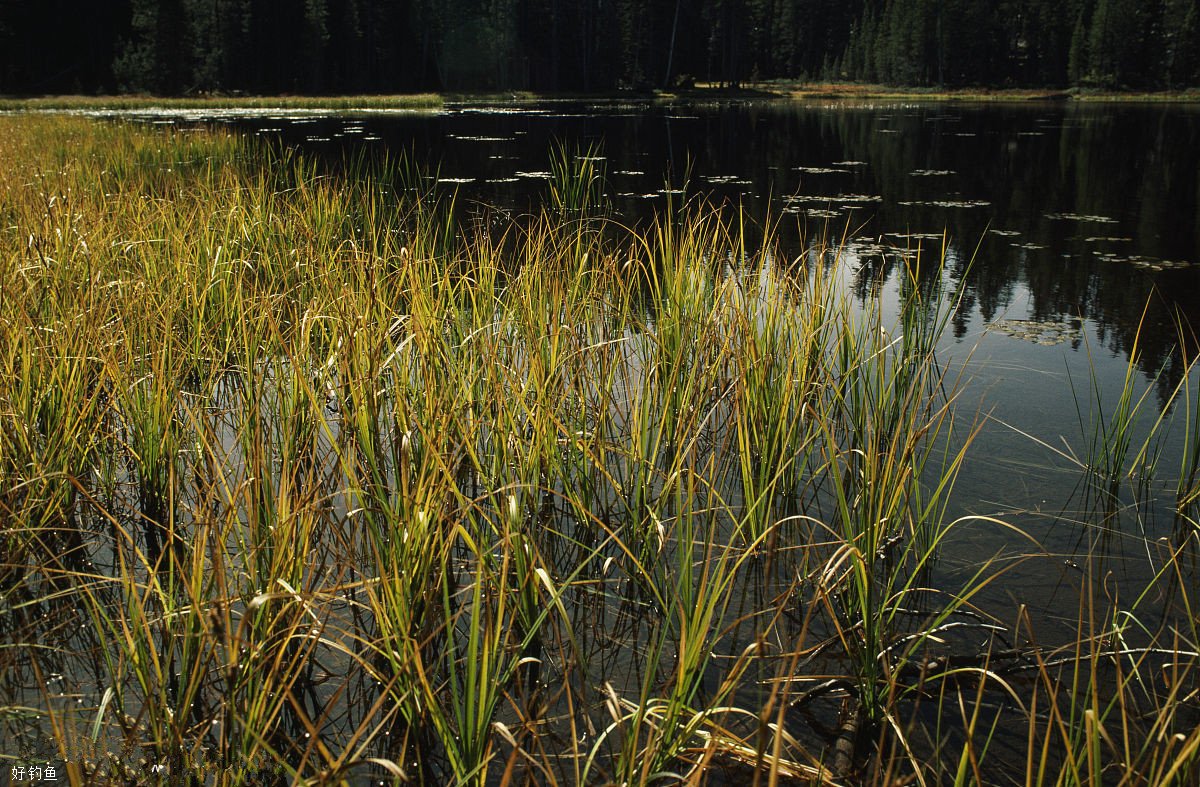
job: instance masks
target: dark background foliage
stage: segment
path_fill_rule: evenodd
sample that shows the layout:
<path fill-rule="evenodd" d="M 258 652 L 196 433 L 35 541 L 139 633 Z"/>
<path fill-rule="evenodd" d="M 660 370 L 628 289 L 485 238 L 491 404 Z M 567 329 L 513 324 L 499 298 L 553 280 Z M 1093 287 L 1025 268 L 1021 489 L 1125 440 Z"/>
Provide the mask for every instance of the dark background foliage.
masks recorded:
<path fill-rule="evenodd" d="M 221 92 L 328 94 L 332 93 L 527 89 L 551 91 L 667 88 L 696 80 L 732 85 L 758 79 L 846 79 L 918 86 L 1100 87 L 1114 89 L 1176 88 L 1200 85 L 1200 0 L 391 0 L 108 0 L 104 2 L 0 0 L 0 92 L 11 94 L 145 92 L 170 95 Z"/>

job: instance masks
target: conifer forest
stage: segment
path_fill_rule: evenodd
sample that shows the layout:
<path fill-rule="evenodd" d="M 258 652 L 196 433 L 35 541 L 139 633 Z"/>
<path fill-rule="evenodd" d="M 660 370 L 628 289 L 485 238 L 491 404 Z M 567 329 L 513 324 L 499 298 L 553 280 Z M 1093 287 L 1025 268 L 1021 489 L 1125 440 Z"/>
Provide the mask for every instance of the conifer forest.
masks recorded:
<path fill-rule="evenodd" d="M 0 94 L 143 92 L 164 95 L 247 92 L 308 94 L 494 90 L 581 91 L 668 89 L 700 82 L 732 86 L 771 79 L 850 80 L 914 86 L 1077 87 L 1122 90 L 1180 89 L 1200 84 L 1200 1 L 1192 0 L 394 0 L 114 0 L 100 3 L 0 1 Z"/>

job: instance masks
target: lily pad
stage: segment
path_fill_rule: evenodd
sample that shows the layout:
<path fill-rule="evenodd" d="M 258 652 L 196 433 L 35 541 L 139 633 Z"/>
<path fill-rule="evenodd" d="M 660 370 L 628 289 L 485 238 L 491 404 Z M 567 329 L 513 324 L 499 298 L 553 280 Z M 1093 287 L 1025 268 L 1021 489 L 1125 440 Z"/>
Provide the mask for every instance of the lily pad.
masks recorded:
<path fill-rule="evenodd" d="M 1096 223 L 1115 224 L 1118 220 L 1105 216 L 1070 213 L 1051 213 L 1045 215 L 1047 219 L 1062 221 L 1087 222 Z"/>
<path fill-rule="evenodd" d="M 826 167 L 820 167 L 802 166 L 794 169 L 802 174 L 844 174 L 850 171 L 844 168 Z"/>
<path fill-rule="evenodd" d="M 1081 339 L 1082 325 L 1079 320 L 1059 321 L 1005 319 L 991 322 L 985 330 L 998 332 L 1007 336 L 1043 346 L 1052 346 Z"/>

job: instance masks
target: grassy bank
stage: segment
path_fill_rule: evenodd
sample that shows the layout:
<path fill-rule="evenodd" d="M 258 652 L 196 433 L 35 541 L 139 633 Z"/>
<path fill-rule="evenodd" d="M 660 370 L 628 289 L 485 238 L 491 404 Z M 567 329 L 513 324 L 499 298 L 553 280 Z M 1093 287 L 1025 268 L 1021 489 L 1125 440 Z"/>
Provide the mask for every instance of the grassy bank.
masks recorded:
<path fill-rule="evenodd" d="M 440 94 L 419 94 L 338 96 L 253 96 L 231 95 L 187 97 L 162 97 L 136 94 L 103 96 L 70 95 L 23 98 L 0 98 L 0 111 L 92 110 L 195 109 L 257 109 L 348 110 L 378 110 L 437 109 L 443 105 L 444 99 Z"/>
<path fill-rule="evenodd" d="M 1061 560 L 1003 521 L 957 515 L 949 497 L 979 424 L 935 348 L 956 301 L 932 259 L 904 270 L 898 317 L 850 301 L 836 245 L 789 263 L 768 243 L 747 248 L 740 216 L 679 204 L 636 231 L 605 215 L 589 151 L 550 150 L 551 182 L 542 211 L 516 221 L 468 212 L 406 160 L 354 160 L 335 170 L 227 132 L 165 130 L 59 116 L 0 117 L 0 576 L 3 756 L 64 761 L 71 783 L 419 783 L 434 784 L 905 783 L 1170 784 L 1198 776 L 1196 526 L 1183 517 L 1178 539 L 1146 544 L 1153 580 L 1117 598 L 1106 583 L 1103 555 L 1075 555 L 1064 593 L 1076 602 L 1054 621 L 978 602 L 1015 567 Z M 1008 529 L 1019 550 L 948 572 L 947 544 L 977 529 Z"/>
<path fill-rule="evenodd" d="M 1068 90 L 984 88 L 945 89 L 939 88 L 917 88 L 861 83 L 810 83 L 774 81 L 747 84 L 735 89 L 701 83 L 690 89 L 656 91 L 643 93 L 549 94 L 527 91 L 509 91 L 491 94 L 422 94 L 338 96 L 243 96 L 159 97 L 147 95 L 85 96 L 50 96 L 27 98 L 0 98 L 0 111 L 133 111 L 153 109 L 179 110 L 232 109 L 262 110 L 361 111 L 418 110 L 437 109 L 448 103 L 533 103 L 564 100 L 586 101 L 626 101 L 635 99 L 682 102 L 789 100 L 804 102 L 937 101 L 996 102 L 1053 101 L 1114 102 L 1200 102 L 1200 91 L 1126 92 L 1074 89 Z"/>

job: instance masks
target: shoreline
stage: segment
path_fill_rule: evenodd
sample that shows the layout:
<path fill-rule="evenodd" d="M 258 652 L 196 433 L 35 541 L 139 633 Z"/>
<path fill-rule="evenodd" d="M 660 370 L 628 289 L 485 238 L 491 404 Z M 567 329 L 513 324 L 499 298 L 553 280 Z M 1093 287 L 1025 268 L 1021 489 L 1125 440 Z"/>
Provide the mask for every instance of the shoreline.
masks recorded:
<path fill-rule="evenodd" d="M 272 96 L 218 95 L 195 97 L 164 97 L 141 94 L 93 96 L 75 95 L 54 95 L 30 97 L 0 97 L 0 111 L 36 111 L 242 108 L 249 109 L 376 110 L 437 109 L 453 104 L 500 103 L 517 104 L 563 101 L 659 101 L 689 103 L 717 101 L 744 102 L 764 101 L 827 102 L 912 101 L 945 102 L 1021 102 L 1038 101 L 1104 103 L 1200 103 L 1200 89 L 1154 92 L 1121 92 L 1078 89 L 974 88 L 951 89 L 904 87 L 858 83 L 750 82 L 736 89 L 703 84 L 688 89 L 645 91 L 612 91 L 596 93 L 542 93 L 526 91 L 329 96 L 278 95 Z"/>

